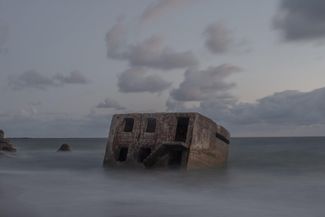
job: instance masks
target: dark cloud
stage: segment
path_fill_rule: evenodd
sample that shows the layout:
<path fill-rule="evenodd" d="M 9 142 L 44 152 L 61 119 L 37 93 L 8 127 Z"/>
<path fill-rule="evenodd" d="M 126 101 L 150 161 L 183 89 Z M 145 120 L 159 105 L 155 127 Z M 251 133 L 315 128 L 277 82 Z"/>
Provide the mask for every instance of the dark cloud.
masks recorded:
<path fill-rule="evenodd" d="M 99 103 L 96 107 L 97 108 L 110 108 L 114 109 L 121 110 L 125 109 L 125 107 L 121 106 L 117 101 L 109 98 L 106 98 L 104 101 Z"/>
<path fill-rule="evenodd" d="M 143 21 L 147 21 L 155 18 L 160 16 L 166 11 L 169 9 L 177 7 L 189 2 L 189 0 L 157 0 L 157 1 L 149 5 L 144 11 L 141 17 L 141 18 Z"/>
<path fill-rule="evenodd" d="M 118 80 L 118 86 L 120 91 L 123 92 L 148 92 L 153 93 L 160 92 L 170 87 L 171 83 L 167 81 L 164 80 L 164 79 L 157 75 L 148 75 L 146 70 L 143 68 L 130 68 L 119 75 Z"/>
<path fill-rule="evenodd" d="M 62 86 L 68 84 L 84 84 L 88 83 L 88 80 L 78 71 L 74 71 L 72 72 L 68 75 L 56 74 L 55 76 L 49 77 L 51 76 L 46 76 L 34 70 L 30 70 L 24 72 L 17 77 L 12 77 L 9 79 L 9 83 L 12 88 L 18 90 L 28 88 L 33 88 L 40 89 L 44 90 L 50 87 L 57 87 Z"/>
<path fill-rule="evenodd" d="M 87 84 L 89 82 L 88 80 L 81 72 L 77 71 L 73 71 L 68 74 L 69 75 L 58 74 L 53 78 L 57 80 L 61 83 L 64 84 Z"/>
<path fill-rule="evenodd" d="M 303 92 L 292 90 L 283 91 L 257 100 L 256 103 L 242 103 L 235 100 L 218 99 L 204 101 L 196 109 L 218 120 L 235 125 L 265 124 L 274 125 L 310 125 L 325 124 L 325 87 L 308 92 Z"/>
<path fill-rule="evenodd" d="M 235 85 L 234 83 L 230 83 L 225 80 L 229 76 L 234 73 L 240 71 L 240 68 L 236 66 L 227 64 L 224 64 L 217 67 L 210 67 L 205 70 L 189 69 L 185 72 L 185 76 L 184 81 L 180 84 L 179 88 L 173 90 L 171 93 L 172 98 L 178 101 L 200 101 L 205 100 L 211 98 L 228 96 L 227 91 Z"/>
<path fill-rule="evenodd" d="M 237 117 L 242 116 L 242 120 L 245 122 L 262 122 L 278 124 L 295 124 L 300 125 L 321 124 L 325 124 L 325 88 L 321 88 L 310 92 L 290 91 L 285 91 L 268 96 L 258 100 L 256 104 L 248 104 L 238 105 L 234 108 L 235 120 L 240 119 Z M 250 117 L 256 116 L 255 121 Z"/>
<path fill-rule="evenodd" d="M 276 16 L 274 20 L 274 27 L 279 30 L 283 33 L 285 39 L 289 41 L 308 40 L 318 39 L 325 38 L 325 1 L 321 0 L 282 0 L 280 9 Z"/>
<path fill-rule="evenodd" d="M 127 45 L 127 41 L 125 36 L 126 32 L 126 28 L 124 27 L 123 23 L 119 22 L 113 26 L 106 35 L 107 55 L 110 58 L 114 59 L 127 61 L 131 66 L 142 67 L 147 67 L 155 69 L 166 70 L 185 68 L 193 66 L 198 64 L 198 61 L 192 52 L 188 51 L 184 52 L 177 52 L 170 48 L 164 45 L 162 37 L 157 36 L 153 36 L 141 42 L 134 45 Z"/>
<path fill-rule="evenodd" d="M 206 38 L 205 45 L 212 53 L 219 54 L 227 52 L 232 41 L 231 34 L 224 24 L 220 23 L 213 23 L 215 24 L 210 24 L 203 33 Z"/>
<path fill-rule="evenodd" d="M 212 98 L 201 101 L 199 105 L 195 106 L 186 106 L 184 102 L 171 99 L 167 100 L 167 106 L 169 111 L 190 112 L 199 112 L 207 116 L 228 128 L 233 134 L 249 136 L 277 136 L 275 135 L 284 136 L 293 135 L 297 136 L 314 135 L 322 135 L 325 128 L 325 87 L 308 92 L 302 92 L 294 90 L 289 90 L 277 93 L 260 99 L 253 103 L 246 103 L 240 102 L 233 97 L 222 97 Z"/>

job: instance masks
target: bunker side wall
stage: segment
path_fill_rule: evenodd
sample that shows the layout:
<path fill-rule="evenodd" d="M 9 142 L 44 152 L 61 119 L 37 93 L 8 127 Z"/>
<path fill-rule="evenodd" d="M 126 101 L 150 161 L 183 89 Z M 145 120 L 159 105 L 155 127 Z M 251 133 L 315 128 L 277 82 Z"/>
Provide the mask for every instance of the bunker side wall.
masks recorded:
<path fill-rule="evenodd" d="M 217 166 L 224 166 L 227 160 L 228 156 L 228 151 L 229 145 L 225 141 L 229 140 L 230 136 L 227 130 L 221 126 L 218 125 L 211 120 L 205 117 L 198 114 L 196 118 L 193 130 L 193 135 L 188 158 L 187 168 L 190 169 L 203 168 Z M 220 135 L 224 137 L 222 141 L 220 138 Z"/>

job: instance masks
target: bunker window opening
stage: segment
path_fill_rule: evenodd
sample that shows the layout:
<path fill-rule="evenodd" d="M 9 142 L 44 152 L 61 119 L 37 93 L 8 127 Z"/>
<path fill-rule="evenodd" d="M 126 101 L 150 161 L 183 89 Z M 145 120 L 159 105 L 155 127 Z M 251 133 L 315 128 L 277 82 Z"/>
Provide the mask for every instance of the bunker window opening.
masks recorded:
<path fill-rule="evenodd" d="M 117 160 L 121 162 L 123 162 L 127 160 L 128 148 L 126 147 L 122 147 L 121 149 L 120 147 L 118 158 Z"/>
<path fill-rule="evenodd" d="M 124 121 L 125 119 L 124 132 L 132 132 L 134 123 L 134 119 L 132 118 L 125 118 Z"/>
<path fill-rule="evenodd" d="M 231 143 L 230 142 L 227 138 L 220 134 L 221 133 L 216 132 L 216 138 L 217 138 L 226 143 L 227 144 Z"/>
<path fill-rule="evenodd" d="M 156 119 L 154 118 L 149 118 L 148 117 L 147 122 L 146 132 L 152 133 L 155 132 L 156 128 Z"/>
<path fill-rule="evenodd" d="M 189 118 L 187 117 L 179 117 L 177 120 L 177 125 L 176 130 L 175 141 L 187 142 L 186 141 L 188 128 L 189 122 Z"/>
<path fill-rule="evenodd" d="M 151 153 L 151 148 L 140 148 L 138 155 L 138 162 L 142 163 Z"/>

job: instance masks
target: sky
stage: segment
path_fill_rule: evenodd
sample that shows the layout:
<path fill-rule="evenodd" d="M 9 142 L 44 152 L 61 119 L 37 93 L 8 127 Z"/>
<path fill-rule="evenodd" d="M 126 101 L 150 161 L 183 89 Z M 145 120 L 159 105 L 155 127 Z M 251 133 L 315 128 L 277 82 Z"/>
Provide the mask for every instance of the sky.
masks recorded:
<path fill-rule="evenodd" d="M 321 0 L 199 0 L 91 0 L 0 0 L 0 126 L 9 137 L 107 137 L 111 116 L 116 113 L 141 112 L 200 112 L 227 128 L 234 137 L 285 136 L 325 136 L 325 2 Z"/>

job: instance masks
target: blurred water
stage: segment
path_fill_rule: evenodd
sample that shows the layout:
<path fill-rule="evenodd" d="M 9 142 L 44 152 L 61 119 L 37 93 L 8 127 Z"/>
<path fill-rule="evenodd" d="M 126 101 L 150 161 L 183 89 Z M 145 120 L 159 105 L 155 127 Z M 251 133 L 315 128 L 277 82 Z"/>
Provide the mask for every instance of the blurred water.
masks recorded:
<path fill-rule="evenodd" d="M 102 169 L 102 163 L 105 147 L 106 139 L 12 139 L 18 148 L 18 152 L 12 157 L 0 156 L 0 217 L 84 217 L 88 216 L 99 217 L 125 217 L 168 216 L 247 217 L 280 217 L 284 216 L 305 217 L 324 217 L 325 211 L 325 138 L 319 137 L 309 138 L 240 138 L 232 140 L 228 165 L 226 169 L 215 169 L 185 172 L 173 171 L 158 171 L 146 170 L 134 171 Z M 57 148 L 63 143 L 68 143 L 72 145 L 73 152 L 69 153 L 57 153 Z"/>

